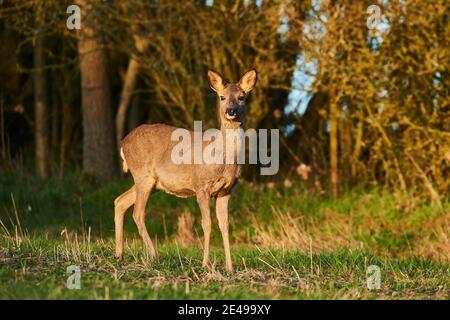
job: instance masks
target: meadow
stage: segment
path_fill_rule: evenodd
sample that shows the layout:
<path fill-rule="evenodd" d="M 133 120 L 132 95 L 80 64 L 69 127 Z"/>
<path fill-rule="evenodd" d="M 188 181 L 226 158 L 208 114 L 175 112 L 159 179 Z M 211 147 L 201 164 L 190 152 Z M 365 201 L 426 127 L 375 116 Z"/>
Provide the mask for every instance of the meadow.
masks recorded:
<path fill-rule="evenodd" d="M 450 203 L 444 201 L 441 209 L 411 195 L 376 189 L 353 189 L 336 198 L 321 195 L 304 184 L 267 186 L 243 181 L 236 187 L 230 209 L 232 254 L 235 270 L 231 275 L 225 272 L 221 236 L 213 213 L 212 264 L 210 269 L 202 269 L 202 235 L 199 210 L 194 199 L 179 199 L 161 192 L 151 196 L 147 209 L 147 227 L 160 255 L 154 262 L 146 255 L 129 210 L 125 225 L 125 258 L 119 262 L 114 256 L 113 199 L 131 185 L 130 178 L 118 178 L 109 184 L 99 184 L 83 181 L 76 175 L 60 180 L 56 178 L 47 179 L 1 172 L 0 180 L 0 299 L 450 299 L 450 246 L 449 223 Z M 67 268 L 70 264 L 81 268 L 81 288 L 77 290 L 66 288 Z M 367 267 L 377 265 L 381 272 L 381 288 L 372 290 L 367 289 Z"/>

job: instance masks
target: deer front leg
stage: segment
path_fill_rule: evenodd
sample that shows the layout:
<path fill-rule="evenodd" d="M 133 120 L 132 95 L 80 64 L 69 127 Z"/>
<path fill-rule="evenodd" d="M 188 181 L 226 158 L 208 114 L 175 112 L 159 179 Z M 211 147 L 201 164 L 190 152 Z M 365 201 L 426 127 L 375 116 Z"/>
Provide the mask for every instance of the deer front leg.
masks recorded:
<path fill-rule="evenodd" d="M 203 267 L 207 267 L 209 264 L 210 237 L 211 233 L 211 223 L 210 210 L 209 201 L 210 197 L 207 193 L 203 192 L 199 192 L 197 195 L 197 201 L 200 208 L 201 213 L 202 217 L 202 227 L 204 234 L 204 247 L 203 249 L 204 253 L 202 265 Z"/>
<path fill-rule="evenodd" d="M 145 210 L 148 199 L 154 184 L 149 185 L 145 184 L 136 184 L 136 198 L 133 215 L 133 218 L 138 229 L 138 231 L 143 240 L 145 246 L 152 259 L 156 258 L 157 254 L 146 228 L 145 221 Z"/>
<path fill-rule="evenodd" d="M 225 254 L 226 264 L 226 271 L 231 272 L 233 271 L 231 255 L 230 249 L 229 238 L 229 234 L 228 211 L 228 203 L 231 195 L 225 195 L 216 199 L 216 213 L 223 240 Z"/>

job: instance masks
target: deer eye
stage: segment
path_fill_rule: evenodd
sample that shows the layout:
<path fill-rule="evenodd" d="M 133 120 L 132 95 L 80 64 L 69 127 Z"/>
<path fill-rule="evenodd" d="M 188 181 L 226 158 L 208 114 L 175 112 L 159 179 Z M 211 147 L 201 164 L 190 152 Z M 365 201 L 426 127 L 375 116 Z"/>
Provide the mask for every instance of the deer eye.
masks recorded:
<path fill-rule="evenodd" d="M 245 97 L 246 96 L 239 96 L 238 99 L 240 101 L 244 101 Z"/>
<path fill-rule="evenodd" d="M 225 97 L 224 96 L 220 96 L 220 100 L 223 101 L 225 100 Z"/>

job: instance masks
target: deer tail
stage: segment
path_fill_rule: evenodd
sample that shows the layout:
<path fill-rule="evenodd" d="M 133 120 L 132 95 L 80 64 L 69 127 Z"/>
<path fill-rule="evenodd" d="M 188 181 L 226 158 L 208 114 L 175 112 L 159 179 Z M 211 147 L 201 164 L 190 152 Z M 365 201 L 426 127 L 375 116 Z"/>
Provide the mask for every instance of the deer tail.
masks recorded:
<path fill-rule="evenodd" d="M 123 151 L 123 148 L 121 148 L 120 151 L 120 155 L 123 161 L 122 166 L 124 172 L 127 173 L 129 169 L 126 161 L 125 158 Z"/>

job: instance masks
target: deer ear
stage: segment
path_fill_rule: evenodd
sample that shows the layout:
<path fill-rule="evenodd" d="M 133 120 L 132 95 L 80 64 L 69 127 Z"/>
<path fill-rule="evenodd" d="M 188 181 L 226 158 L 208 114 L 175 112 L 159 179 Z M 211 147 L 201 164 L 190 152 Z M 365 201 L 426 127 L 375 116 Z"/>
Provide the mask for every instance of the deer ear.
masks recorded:
<path fill-rule="evenodd" d="M 247 93 L 252 90 L 256 83 L 257 78 L 257 74 L 255 69 L 253 69 L 245 73 L 239 82 L 239 85 L 244 92 Z"/>
<path fill-rule="evenodd" d="M 215 92 L 219 92 L 221 91 L 225 88 L 225 84 L 224 81 L 221 76 L 217 73 L 213 71 L 209 70 L 208 72 L 208 76 L 210 84 L 210 86 Z"/>

